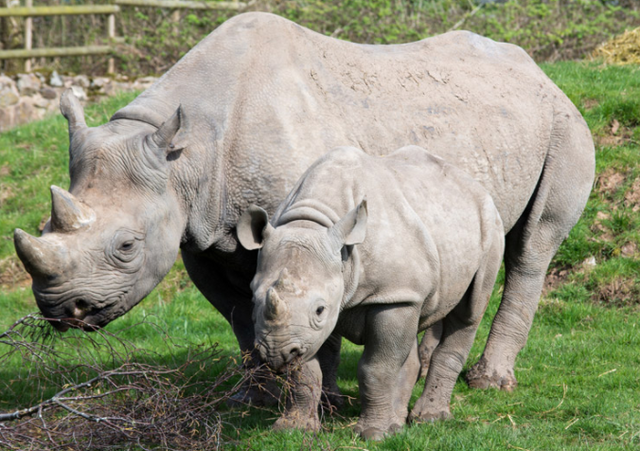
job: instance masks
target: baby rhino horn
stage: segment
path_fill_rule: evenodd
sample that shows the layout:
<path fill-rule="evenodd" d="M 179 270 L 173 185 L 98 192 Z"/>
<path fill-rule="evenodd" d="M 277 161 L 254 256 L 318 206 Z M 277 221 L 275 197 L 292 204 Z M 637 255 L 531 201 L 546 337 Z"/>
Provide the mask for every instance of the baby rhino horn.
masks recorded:
<path fill-rule="evenodd" d="M 265 319 L 275 321 L 282 318 L 286 312 L 286 306 L 284 302 L 280 299 L 277 293 L 274 288 L 270 288 L 267 293 L 265 315 Z"/>

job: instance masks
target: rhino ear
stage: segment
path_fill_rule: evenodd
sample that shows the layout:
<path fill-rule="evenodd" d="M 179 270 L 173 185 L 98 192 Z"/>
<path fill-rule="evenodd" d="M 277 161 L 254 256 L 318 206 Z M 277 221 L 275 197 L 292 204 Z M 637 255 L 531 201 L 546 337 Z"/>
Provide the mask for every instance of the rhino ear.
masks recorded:
<path fill-rule="evenodd" d="M 180 151 L 186 147 L 186 142 L 188 125 L 182 104 L 154 133 L 148 136 L 150 143 L 159 152 L 166 156 L 174 152 Z"/>
<path fill-rule="evenodd" d="M 262 248 L 264 241 L 272 231 L 274 229 L 269 222 L 267 212 L 263 209 L 252 204 L 241 216 L 237 224 L 237 235 L 240 243 L 246 250 L 253 250 Z"/>
<path fill-rule="evenodd" d="M 362 243 L 365 239 L 368 214 L 366 197 L 364 198 L 359 205 L 349 212 L 332 227 L 327 231 L 338 251 L 344 246 L 349 246 Z"/>

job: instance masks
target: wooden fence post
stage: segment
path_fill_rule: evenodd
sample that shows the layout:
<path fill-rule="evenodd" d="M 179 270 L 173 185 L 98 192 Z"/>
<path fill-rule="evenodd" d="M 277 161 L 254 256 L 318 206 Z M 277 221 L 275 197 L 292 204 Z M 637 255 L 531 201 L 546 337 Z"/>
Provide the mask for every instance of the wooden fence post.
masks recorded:
<path fill-rule="evenodd" d="M 109 45 L 114 45 L 115 35 L 115 14 L 110 14 L 108 17 L 108 33 Z M 115 62 L 113 57 L 110 57 L 108 61 L 108 66 L 107 73 L 111 74 L 115 73 Z"/>
<path fill-rule="evenodd" d="M 32 17 L 29 16 L 25 18 L 25 50 L 30 51 L 32 48 L 32 29 L 33 21 Z M 31 66 L 32 60 L 28 57 L 24 62 L 24 71 L 28 74 L 31 70 Z M 33 0 L 26 0 L 25 4 L 27 8 L 33 7 Z"/>

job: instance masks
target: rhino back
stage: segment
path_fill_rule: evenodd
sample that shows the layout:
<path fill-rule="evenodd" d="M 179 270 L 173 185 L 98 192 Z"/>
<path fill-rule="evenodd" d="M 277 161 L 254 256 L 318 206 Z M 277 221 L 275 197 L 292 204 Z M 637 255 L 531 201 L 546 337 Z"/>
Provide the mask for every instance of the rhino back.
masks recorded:
<path fill-rule="evenodd" d="M 468 171 L 489 190 L 509 229 L 523 211 L 543 168 L 556 109 L 571 110 L 570 102 L 519 47 L 497 43 L 467 32 L 454 32 L 410 44 L 383 46 L 359 45 L 322 36 L 275 15 L 249 12 L 227 21 L 193 49 L 162 78 L 114 117 L 137 116 L 166 117 L 181 103 L 199 125 L 194 137 L 210 159 L 219 161 L 210 172 L 223 171 L 225 187 L 225 217 L 232 223 L 249 203 L 259 203 L 271 212 L 310 163 L 334 146 L 354 145 L 375 156 L 412 143 L 424 147 Z M 570 112 L 579 119 L 576 109 Z"/>

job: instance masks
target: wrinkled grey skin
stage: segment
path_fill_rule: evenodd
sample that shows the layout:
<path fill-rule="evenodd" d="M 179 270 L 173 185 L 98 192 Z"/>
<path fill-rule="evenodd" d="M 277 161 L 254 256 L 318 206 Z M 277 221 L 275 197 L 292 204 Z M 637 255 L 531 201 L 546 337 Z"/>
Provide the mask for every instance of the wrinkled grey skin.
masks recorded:
<path fill-rule="evenodd" d="M 501 218 L 485 189 L 465 173 L 416 146 L 407 146 L 383 158 L 369 156 L 354 148 L 339 148 L 325 155 L 306 172 L 269 223 L 266 211 L 253 207 L 239 219 L 237 230 L 241 244 L 248 249 L 260 248 L 256 275 L 252 282 L 256 340 L 261 357 L 277 370 L 298 357 L 303 363 L 318 359 L 316 354 L 330 334 L 337 334 L 365 347 L 358 367 L 362 412 L 356 430 L 366 439 L 378 439 L 401 428 L 407 419 L 409 399 L 420 369 L 416 334 L 440 321 L 444 331 L 432 355 L 424 392 L 411 412 L 411 420 L 426 421 L 450 417 L 449 402 L 455 381 L 463 367 L 489 299 L 504 252 L 504 233 Z"/>
<path fill-rule="evenodd" d="M 54 318 L 75 318 L 102 326 L 131 309 L 163 278 L 180 248 L 189 275 L 202 292 L 230 323 L 244 352 L 254 347 L 250 282 L 255 270 L 256 253 L 243 250 L 237 243 L 235 228 L 238 217 L 252 202 L 272 213 L 310 163 L 332 148 L 352 144 L 375 156 L 409 144 L 421 145 L 471 174 L 491 195 L 508 232 L 505 256 L 506 280 L 502 303 L 482 358 L 472 373 L 471 386 L 515 387 L 513 368 L 516 355 L 525 343 L 550 259 L 577 220 L 586 202 L 594 175 L 594 148 L 587 126 L 574 106 L 519 47 L 492 41 L 467 32 L 454 32 L 410 44 L 391 46 L 358 45 L 322 36 L 271 14 L 251 13 L 235 16 L 216 29 L 153 85 L 104 125 L 87 129 L 78 103 L 68 95 L 61 101 L 62 112 L 69 119 L 71 196 L 62 191 L 53 192 L 53 222 L 40 239 L 16 230 L 16 250 L 34 279 L 34 295 L 44 315 Z M 133 262 L 120 264 L 119 253 L 138 252 Z"/>

